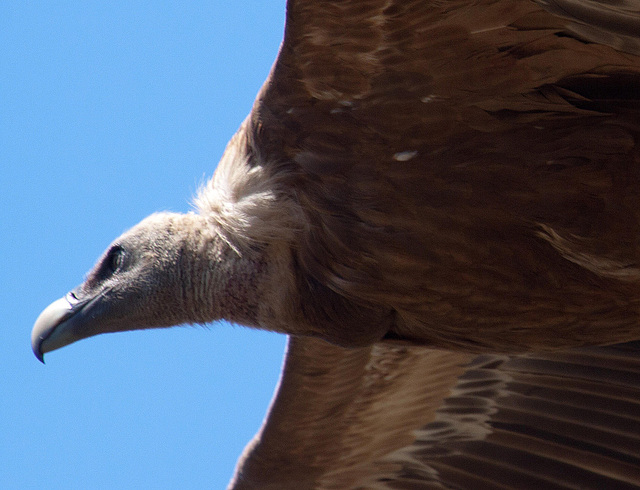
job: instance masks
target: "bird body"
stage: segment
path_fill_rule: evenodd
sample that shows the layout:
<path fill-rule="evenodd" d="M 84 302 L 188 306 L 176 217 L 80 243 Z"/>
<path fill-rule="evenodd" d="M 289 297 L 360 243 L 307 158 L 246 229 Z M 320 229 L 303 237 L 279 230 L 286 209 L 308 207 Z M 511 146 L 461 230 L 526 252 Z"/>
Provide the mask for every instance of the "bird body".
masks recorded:
<path fill-rule="evenodd" d="M 233 488 L 395 488 L 392 482 L 419 486 L 508 485 L 508 474 L 523 486 L 573 481 L 636 484 L 640 481 L 637 420 L 638 393 L 640 318 L 640 2 L 629 0 L 615 4 L 593 0 L 289 1 L 283 46 L 251 112 L 229 144 L 213 177 L 196 197 L 196 213 L 156 213 L 114 241 L 83 284 L 43 312 L 33 328 L 32 343 L 36 356 L 98 333 L 223 320 L 291 335 L 283 379 L 266 424 L 240 465 Z M 481 476 L 476 463 L 485 450 L 491 463 L 511 468 Z M 466 417 L 454 416 L 447 400 L 464 405 Z M 631 434 L 607 446 L 626 422 Z M 471 391 L 465 377 L 477 376 L 481 392 Z M 574 398 L 564 402 L 559 386 L 565 383 Z M 567 432 L 559 426 L 561 419 L 576 425 Z M 596 404 L 583 413 L 576 407 L 589 401 Z M 451 470 L 457 459 L 471 468 Z M 578 434 L 586 422 L 589 441 Z M 627 342 L 617 347 L 587 347 Z M 529 418 L 543 426 L 537 433 Z"/>

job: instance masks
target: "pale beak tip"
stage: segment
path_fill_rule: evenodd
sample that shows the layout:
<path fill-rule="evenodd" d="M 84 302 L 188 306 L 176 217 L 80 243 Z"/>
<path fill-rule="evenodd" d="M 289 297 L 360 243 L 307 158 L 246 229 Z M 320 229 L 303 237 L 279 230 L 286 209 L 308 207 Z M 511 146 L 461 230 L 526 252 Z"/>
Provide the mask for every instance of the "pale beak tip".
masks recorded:
<path fill-rule="evenodd" d="M 43 345 L 44 343 L 51 344 L 51 338 L 58 325 L 69 315 L 72 307 L 66 298 L 60 298 L 48 306 L 39 316 L 34 325 L 31 335 L 31 344 L 34 355 L 38 360 L 44 364 L 44 353 L 57 348 L 54 341 L 54 345 Z"/>

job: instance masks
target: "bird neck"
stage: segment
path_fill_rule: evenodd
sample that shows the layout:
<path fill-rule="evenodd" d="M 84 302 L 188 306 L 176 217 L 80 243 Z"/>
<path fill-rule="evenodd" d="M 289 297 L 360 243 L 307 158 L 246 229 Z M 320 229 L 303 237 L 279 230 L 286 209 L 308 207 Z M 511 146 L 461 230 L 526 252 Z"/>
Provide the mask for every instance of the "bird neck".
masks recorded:
<path fill-rule="evenodd" d="M 243 252 L 237 250 L 224 240 L 217 229 L 217 225 L 201 215 L 190 214 L 184 216 L 185 221 L 198 221 L 198 223 L 187 223 L 178 254 L 178 278 L 181 307 L 189 323 L 204 323 L 222 319 L 249 326 L 258 326 L 259 308 L 259 287 L 266 269 L 266 265 L 263 253 L 255 250 Z"/>
<path fill-rule="evenodd" d="M 314 280 L 295 271 L 291 245 L 287 241 L 275 240 L 265 244 L 248 246 L 241 250 L 227 241 L 219 230 L 219 225 L 200 215 L 188 215 L 183 219 L 200 221 L 186 225 L 179 255 L 179 275 L 181 312 L 189 323 L 205 323 L 221 319 L 251 327 L 295 335 L 321 337 L 336 344 L 352 347 L 367 345 L 380 339 L 389 330 L 392 317 L 387 309 L 373 308 L 355 304 Z"/>

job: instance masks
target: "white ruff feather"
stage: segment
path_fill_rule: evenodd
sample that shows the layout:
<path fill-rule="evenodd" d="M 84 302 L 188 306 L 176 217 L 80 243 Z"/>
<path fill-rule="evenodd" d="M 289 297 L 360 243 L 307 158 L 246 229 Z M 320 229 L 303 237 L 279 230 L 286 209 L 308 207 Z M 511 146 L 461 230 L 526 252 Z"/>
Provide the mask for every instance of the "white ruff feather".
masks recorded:
<path fill-rule="evenodd" d="M 301 228 L 302 214 L 298 205 L 283 192 L 280 176 L 266 171 L 262 162 L 251 162 L 248 150 L 247 125 L 246 121 L 229 143 L 213 176 L 208 183 L 199 190 L 195 203 L 201 215 L 211 218 L 219 227 L 220 236 L 241 255 L 254 247 L 276 242 L 291 241 L 296 231 Z"/>

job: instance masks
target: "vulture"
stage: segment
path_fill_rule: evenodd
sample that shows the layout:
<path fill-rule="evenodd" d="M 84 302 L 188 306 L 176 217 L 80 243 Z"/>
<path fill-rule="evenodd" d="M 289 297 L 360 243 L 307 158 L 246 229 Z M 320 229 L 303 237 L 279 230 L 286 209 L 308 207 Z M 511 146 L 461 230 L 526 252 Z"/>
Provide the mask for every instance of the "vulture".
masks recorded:
<path fill-rule="evenodd" d="M 113 242 L 81 285 L 47 307 L 36 320 L 30 340 L 36 356 L 101 333 L 222 320 L 290 335 L 283 373 L 264 425 L 243 453 L 229 487 L 236 489 L 640 488 L 640 0 L 288 0 L 284 43 L 251 111 L 229 143 L 212 178 L 199 192 L 193 213 L 154 213 Z"/>

